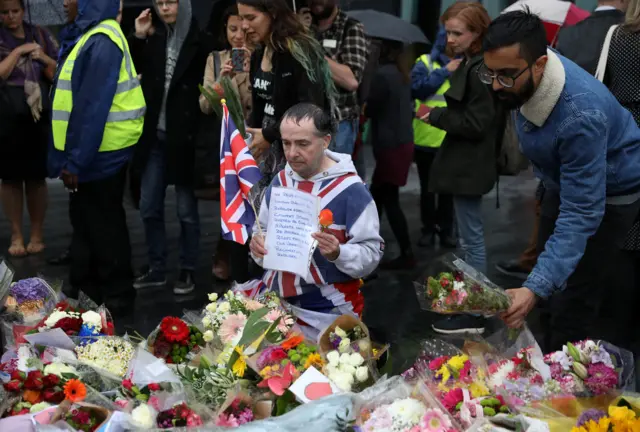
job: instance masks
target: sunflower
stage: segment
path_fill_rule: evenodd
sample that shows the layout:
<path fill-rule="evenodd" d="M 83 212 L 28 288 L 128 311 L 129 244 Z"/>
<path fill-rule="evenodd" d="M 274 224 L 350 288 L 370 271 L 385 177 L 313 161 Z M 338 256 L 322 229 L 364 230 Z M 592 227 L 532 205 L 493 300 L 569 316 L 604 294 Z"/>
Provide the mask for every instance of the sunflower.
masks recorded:
<path fill-rule="evenodd" d="M 305 370 L 313 366 L 314 367 L 319 370 L 320 370 L 324 367 L 325 363 L 320 354 L 316 353 L 313 353 L 308 356 L 304 365 Z"/>
<path fill-rule="evenodd" d="M 181 342 L 189 338 L 189 328 L 184 321 L 178 318 L 174 317 L 164 317 L 160 324 L 160 327 L 162 334 L 167 341 L 172 342 Z"/>
<path fill-rule="evenodd" d="M 289 350 L 293 349 L 298 346 L 298 345 L 304 341 L 304 337 L 300 335 L 295 335 L 284 341 L 281 346 L 284 350 Z"/>
<path fill-rule="evenodd" d="M 66 398 L 72 402 L 79 402 L 83 400 L 86 396 L 87 391 L 85 385 L 80 381 L 76 379 L 70 379 L 64 386 L 64 393 Z"/>

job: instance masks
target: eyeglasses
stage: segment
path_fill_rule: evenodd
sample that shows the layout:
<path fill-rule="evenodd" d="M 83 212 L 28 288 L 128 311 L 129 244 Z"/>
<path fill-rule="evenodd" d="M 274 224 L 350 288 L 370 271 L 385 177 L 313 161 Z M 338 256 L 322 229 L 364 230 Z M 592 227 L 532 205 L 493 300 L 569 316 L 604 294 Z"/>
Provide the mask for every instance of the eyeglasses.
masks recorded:
<path fill-rule="evenodd" d="M 485 64 L 482 64 L 477 73 L 479 78 L 481 82 L 488 85 L 492 85 L 496 79 L 501 86 L 505 88 L 510 88 L 514 87 L 516 80 L 526 71 L 531 67 L 529 65 L 513 76 L 508 76 L 494 73 L 489 70 Z"/>
<path fill-rule="evenodd" d="M 179 3 L 178 2 L 177 0 L 164 0 L 162 1 L 157 1 L 155 2 L 158 8 L 161 8 L 173 6 Z"/>

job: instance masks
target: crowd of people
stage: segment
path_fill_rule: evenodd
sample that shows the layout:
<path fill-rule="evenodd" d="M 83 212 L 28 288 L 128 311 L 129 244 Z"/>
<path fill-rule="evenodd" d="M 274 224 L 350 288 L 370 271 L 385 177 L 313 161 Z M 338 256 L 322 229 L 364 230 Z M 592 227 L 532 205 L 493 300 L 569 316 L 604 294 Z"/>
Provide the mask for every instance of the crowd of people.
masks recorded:
<path fill-rule="evenodd" d="M 624 346 L 633 340 L 623 329 L 633 320 L 631 306 L 636 303 L 640 201 L 640 101 L 637 58 L 640 29 L 640 0 L 602 0 L 592 16 L 576 26 L 562 29 L 552 49 L 542 21 L 529 11 L 506 13 L 492 21 L 482 3 L 458 1 L 444 12 L 431 52 L 413 59 L 413 48 L 396 41 L 368 39 L 364 26 L 340 9 L 337 0 L 309 0 L 308 7 L 296 14 L 284 0 L 239 0 L 224 12 L 220 34 L 224 49 L 213 51 L 212 42 L 197 24 L 189 0 L 157 0 L 136 18 L 134 32 L 127 37 L 119 26 L 122 4 L 117 0 L 64 0 L 68 23 L 59 34 L 60 45 L 47 30 L 25 23 L 23 0 L 0 0 L 0 106 L 2 117 L 0 169 L 3 205 L 13 228 L 9 255 L 18 257 L 44 250 L 42 227 L 47 203 L 45 177 L 60 178 L 70 192 L 70 218 L 74 233 L 70 249 L 72 295 L 82 290 L 116 314 L 127 313 L 138 288 L 167 285 L 167 244 L 165 230 L 165 196 L 168 185 L 175 188 L 180 229 L 179 273 L 172 291 L 179 296 L 194 291 L 200 238 L 199 199 L 218 199 L 220 120 L 199 87 L 212 88 L 228 76 L 240 101 L 252 154 L 262 174 L 257 230 L 246 246 L 220 238 L 212 264 L 214 277 L 246 285 L 257 279 L 280 294 L 310 327 L 320 328 L 339 313 L 362 313 L 361 280 L 378 269 L 407 270 L 417 266 L 415 247 L 460 248 L 465 262 L 482 273 L 488 272 L 482 203 L 503 172 L 499 155 L 528 158 L 540 180 L 537 215 L 531 244 L 520 259 L 498 265 L 499 270 L 525 279 L 521 288 L 508 290 L 513 305 L 503 318 L 511 327 L 520 327 L 536 304 L 544 311 L 545 350 L 556 350 L 564 341 L 599 337 Z M 258 231 L 267 230 L 270 194 L 274 185 L 296 188 L 317 195 L 336 218 L 329 228 L 313 235 L 318 245 L 310 264 L 310 279 L 268 269 L 255 275 L 249 257 L 259 266 L 268 250 Z M 139 208 L 148 247 L 148 264 L 134 275 L 122 196 L 128 183 Z M 422 236 L 414 246 L 400 201 L 400 192 L 415 161 L 420 179 Z M 437 332 L 484 331 L 484 318 L 461 314 L 434 323 Z M 386 215 L 401 251 L 398 257 L 382 260 L 385 243 L 379 233 L 382 215 Z M 377 165 L 366 188 L 361 141 L 370 143 Z M 26 247 L 22 229 L 23 195 L 31 218 L 31 235 Z M 504 130 L 515 127 L 519 145 L 506 146 Z M 363 118 L 370 124 L 363 138 Z"/>

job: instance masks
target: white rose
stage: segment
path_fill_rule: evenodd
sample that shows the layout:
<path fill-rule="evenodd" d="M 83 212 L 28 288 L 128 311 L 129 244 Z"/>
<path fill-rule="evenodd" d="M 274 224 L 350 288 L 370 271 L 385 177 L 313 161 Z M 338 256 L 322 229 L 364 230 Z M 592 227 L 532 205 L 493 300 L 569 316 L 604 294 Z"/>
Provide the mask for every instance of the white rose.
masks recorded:
<path fill-rule="evenodd" d="M 205 316 L 202 320 L 202 322 L 203 326 L 208 327 L 211 325 L 211 319 L 207 316 Z"/>
<path fill-rule="evenodd" d="M 331 365 L 335 365 L 339 364 L 340 360 L 340 354 L 336 351 L 331 351 L 326 355 L 327 359 L 327 360 Z"/>
<path fill-rule="evenodd" d="M 93 311 L 87 311 L 81 315 L 83 323 L 91 327 L 97 331 L 101 331 L 102 327 L 102 317 L 97 313 Z"/>
<path fill-rule="evenodd" d="M 75 368 L 62 363 L 52 363 L 44 367 L 43 375 L 53 374 L 61 378 L 63 373 L 68 373 L 76 375 L 78 374 Z"/>
<path fill-rule="evenodd" d="M 351 349 L 350 348 L 351 342 L 349 338 L 346 338 L 342 339 L 339 345 L 338 349 L 340 353 L 344 353 Z"/>
<path fill-rule="evenodd" d="M 366 366 L 362 366 L 357 368 L 355 373 L 355 377 L 358 382 L 362 383 L 368 380 L 368 369 Z"/>
<path fill-rule="evenodd" d="M 209 303 L 206 307 L 206 309 L 208 312 L 215 313 L 218 307 L 218 304 L 214 302 L 213 303 Z"/>
<path fill-rule="evenodd" d="M 332 380 L 338 388 L 346 392 L 350 392 L 352 388 L 354 382 L 354 378 L 352 375 L 342 372 L 338 372 L 333 375 Z"/>
<path fill-rule="evenodd" d="M 210 342 L 214 339 L 214 335 L 212 331 L 210 330 L 208 330 L 203 333 L 203 340 L 206 342 Z"/>
<path fill-rule="evenodd" d="M 334 364 L 329 364 L 325 367 L 326 369 L 326 373 L 329 378 L 331 378 L 331 376 L 340 371 L 336 365 Z"/>
<path fill-rule="evenodd" d="M 339 327 L 337 327 L 334 329 L 334 333 L 339 337 L 342 339 L 347 338 L 347 333 Z"/>
<path fill-rule="evenodd" d="M 209 293 L 208 296 L 209 301 L 214 302 L 216 302 L 218 298 L 218 294 L 216 293 Z"/>
<path fill-rule="evenodd" d="M 136 427 L 146 429 L 150 429 L 154 426 L 155 420 L 155 414 L 150 407 L 146 404 L 142 404 L 132 410 L 131 415 Z"/>
<path fill-rule="evenodd" d="M 347 353 L 342 353 L 340 356 L 339 364 L 350 364 L 351 360 L 350 359 L 350 355 Z"/>
<path fill-rule="evenodd" d="M 52 406 L 52 405 L 46 402 L 41 402 L 34 405 L 32 405 L 29 411 L 32 414 L 34 414 L 44 410 Z"/>
<path fill-rule="evenodd" d="M 47 319 L 46 318 L 45 325 L 49 328 L 53 328 L 58 321 L 63 318 L 69 317 L 70 316 L 66 312 L 55 309 L 50 315 Z"/>
<path fill-rule="evenodd" d="M 347 364 L 341 364 L 339 367 L 339 368 L 342 372 L 347 373 L 350 375 L 354 376 L 356 372 L 356 368 L 354 366 Z"/>
<path fill-rule="evenodd" d="M 355 367 L 361 366 L 364 362 L 364 359 L 361 354 L 357 353 L 352 353 L 350 356 L 349 360 L 349 364 L 350 364 Z"/>
<path fill-rule="evenodd" d="M 229 302 L 221 302 L 219 306 L 219 310 L 222 314 L 223 313 L 229 312 L 230 308 L 230 306 Z"/>

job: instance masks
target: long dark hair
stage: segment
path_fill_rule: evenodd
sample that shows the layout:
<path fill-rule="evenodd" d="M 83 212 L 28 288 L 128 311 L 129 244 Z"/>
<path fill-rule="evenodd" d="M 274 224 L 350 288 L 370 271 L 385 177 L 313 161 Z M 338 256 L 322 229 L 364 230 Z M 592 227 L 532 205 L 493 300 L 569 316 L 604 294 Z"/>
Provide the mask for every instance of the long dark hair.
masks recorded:
<path fill-rule="evenodd" d="M 380 64 L 392 64 L 396 66 L 401 73 L 405 84 L 411 83 L 411 65 L 408 64 L 406 56 L 403 55 L 405 48 L 401 42 L 391 41 L 383 40 L 385 41 L 381 41 L 380 58 Z"/>
<path fill-rule="evenodd" d="M 231 46 L 228 40 L 227 32 L 227 28 L 228 24 L 230 18 L 234 16 L 239 16 L 237 4 L 234 3 L 226 8 L 223 13 L 222 17 L 222 21 L 221 31 L 219 37 L 219 41 L 225 49 L 230 49 Z"/>

